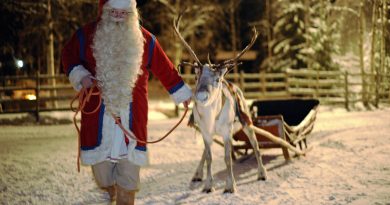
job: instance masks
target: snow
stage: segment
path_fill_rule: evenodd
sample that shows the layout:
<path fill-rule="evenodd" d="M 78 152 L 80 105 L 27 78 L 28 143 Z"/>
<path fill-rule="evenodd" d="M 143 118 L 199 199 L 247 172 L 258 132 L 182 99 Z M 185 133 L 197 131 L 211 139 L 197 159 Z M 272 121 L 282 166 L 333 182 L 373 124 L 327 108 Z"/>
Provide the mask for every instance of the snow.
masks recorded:
<path fill-rule="evenodd" d="M 256 160 L 252 157 L 244 161 L 236 161 L 233 168 L 237 184 L 237 194 L 223 194 L 226 172 L 222 147 L 216 144 L 213 145 L 213 173 L 216 191 L 209 194 L 201 193 L 203 183 L 192 184 L 190 181 L 203 151 L 203 144 L 201 136 L 183 124 L 165 140 L 157 144 L 149 145 L 151 164 L 141 170 L 141 190 L 137 193 L 136 204 L 143 204 L 288 204 L 384 204 L 390 204 L 390 165 L 388 161 L 390 154 L 390 108 L 372 111 L 352 112 L 326 107 L 320 107 L 315 127 L 309 139 L 309 146 L 314 147 L 305 157 L 295 158 L 286 164 L 281 149 L 262 150 L 264 162 L 268 172 L 268 181 L 256 181 Z M 96 186 L 90 168 L 83 166 L 80 173 L 77 173 L 76 161 L 77 149 L 76 133 L 72 124 L 61 124 L 57 125 L 0 126 L 0 204 L 107 204 L 107 195 Z M 178 118 L 168 119 L 156 111 L 155 115 L 151 115 L 148 128 L 151 140 L 159 138 L 177 122 Z M 68 113 L 55 113 L 56 118 L 64 115 L 68 117 Z"/>

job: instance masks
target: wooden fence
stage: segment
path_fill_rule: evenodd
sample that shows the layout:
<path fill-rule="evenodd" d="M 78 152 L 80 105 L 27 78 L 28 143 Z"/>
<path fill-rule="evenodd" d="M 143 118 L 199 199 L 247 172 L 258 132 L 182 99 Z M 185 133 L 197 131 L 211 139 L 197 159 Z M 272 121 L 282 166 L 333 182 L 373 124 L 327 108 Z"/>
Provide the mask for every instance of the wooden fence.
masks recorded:
<path fill-rule="evenodd" d="M 348 110 L 352 108 L 359 102 L 376 106 L 380 104 L 390 104 L 390 75 L 378 74 L 379 75 L 369 74 L 364 74 L 362 79 L 362 74 L 354 74 L 346 72 L 334 71 L 325 71 L 295 70 L 290 69 L 283 73 L 250 73 L 228 74 L 226 77 L 227 79 L 235 82 L 244 92 L 246 99 L 281 99 L 304 98 L 315 98 L 320 100 L 321 104 L 332 105 L 342 105 Z M 182 75 L 187 83 L 193 86 L 195 77 L 193 74 Z"/>
<path fill-rule="evenodd" d="M 0 113 L 21 113 L 30 112 L 36 114 L 37 120 L 39 120 L 39 113 L 43 111 L 53 111 L 70 110 L 70 101 L 76 93 L 73 89 L 68 80 L 67 76 L 63 75 L 40 75 L 38 72 L 36 76 L 24 76 L 0 77 Z"/>
<path fill-rule="evenodd" d="M 340 105 L 348 109 L 360 102 L 377 106 L 380 104 L 390 104 L 390 75 L 384 75 L 364 74 L 364 79 L 361 74 L 353 74 L 345 72 L 325 71 L 288 70 L 283 73 L 249 73 L 229 74 L 225 77 L 229 80 L 235 80 L 237 85 L 243 90 L 246 98 L 251 99 L 280 99 L 303 98 L 315 98 L 320 100 L 321 104 L 336 105 Z M 40 75 L 39 73 L 35 76 L 0 77 L 0 113 L 14 113 L 29 112 L 36 113 L 38 119 L 40 111 L 69 110 L 69 103 L 75 94 L 73 89 L 65 75 L 57 75 L 53 76 L 45 75 Z M 193 87 L 196 77 L 192 74 L 182 74 L 183 78 L 189 85 Z"/>

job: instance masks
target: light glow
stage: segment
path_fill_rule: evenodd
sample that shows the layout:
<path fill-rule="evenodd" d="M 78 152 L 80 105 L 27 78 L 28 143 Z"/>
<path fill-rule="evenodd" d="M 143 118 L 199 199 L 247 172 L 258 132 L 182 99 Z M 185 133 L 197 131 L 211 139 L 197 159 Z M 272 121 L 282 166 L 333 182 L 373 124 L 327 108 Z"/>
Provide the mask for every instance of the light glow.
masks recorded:
<path fill-rule="evenodd" d="M 30 100 L 36 100 L 37 99 L 35 95 L 33 94 L 27 94 L 25 97 L 25 99 Z"/>
<path fill-rule="evenodd" d="M 18 60 L 17 59 L 16 64 L 18 68 L 22 68 L 24 65 L 23 61 L 22 60 Z"/>

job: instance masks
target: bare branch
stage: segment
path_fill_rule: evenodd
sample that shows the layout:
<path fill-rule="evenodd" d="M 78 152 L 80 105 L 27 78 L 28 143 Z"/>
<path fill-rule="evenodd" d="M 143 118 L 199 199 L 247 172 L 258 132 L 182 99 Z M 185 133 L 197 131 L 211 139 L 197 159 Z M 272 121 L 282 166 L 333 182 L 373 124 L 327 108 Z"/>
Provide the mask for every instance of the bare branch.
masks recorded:
<path fill-rule="evenodd" d="M 166 0 L 153 0 L 156 2 L 160 3 L 166 7 L 172 14 L 176 14 L 177 13 L 175 8 Z"/>

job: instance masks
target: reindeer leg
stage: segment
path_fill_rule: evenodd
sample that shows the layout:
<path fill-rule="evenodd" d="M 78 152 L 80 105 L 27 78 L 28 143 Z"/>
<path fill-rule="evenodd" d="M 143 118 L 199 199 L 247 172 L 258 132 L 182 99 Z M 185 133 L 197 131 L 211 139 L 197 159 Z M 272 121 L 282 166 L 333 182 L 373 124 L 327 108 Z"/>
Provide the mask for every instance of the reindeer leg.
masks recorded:
<path fill-rule="evenodd" d="M 203 171 L 206 155 L 206 149 L 204 149 L 202 156 L 196 171 L 192 179 L 192 182 L 198 182 L 202 181 L 203 177 Z"/>
<path fill-rule="evenodd" d="M 263 164 L 261 155 L 257 140 L 255 134 L 253 130 L 247 126 L 246 125 L 243 129 L 243 130 L 248 137 L 253 148 L 254 154 L 255 154 L 258 165 L 258 180 L 265 180 L 267 179 L 267 175 L 266 170 Z"/>
<path fill-rule="evenodd" d="M 204 187 L 203 192 L 208 193 L 212 192 L 215 190 L 213 186 L 213 178 L 211 170 L 212 156 L 211 149 L 212 141 L 212 137 L 210 136 L 206 137 L 204 136 L 205 152 L 205 156 L 207 168 L 207 176 Z"/>
<path fill-rule="evenodd" d="M 223 136 L 224 140 L 225 159 L 225 163 L 227 168 L 227 175 L 224 193 L 234 193 L 236 190 L 236 185 L 233 173 L 232 162 L 231 154 L 232 150 L 232 148 L 231 133 L 228 133 Z"/>

